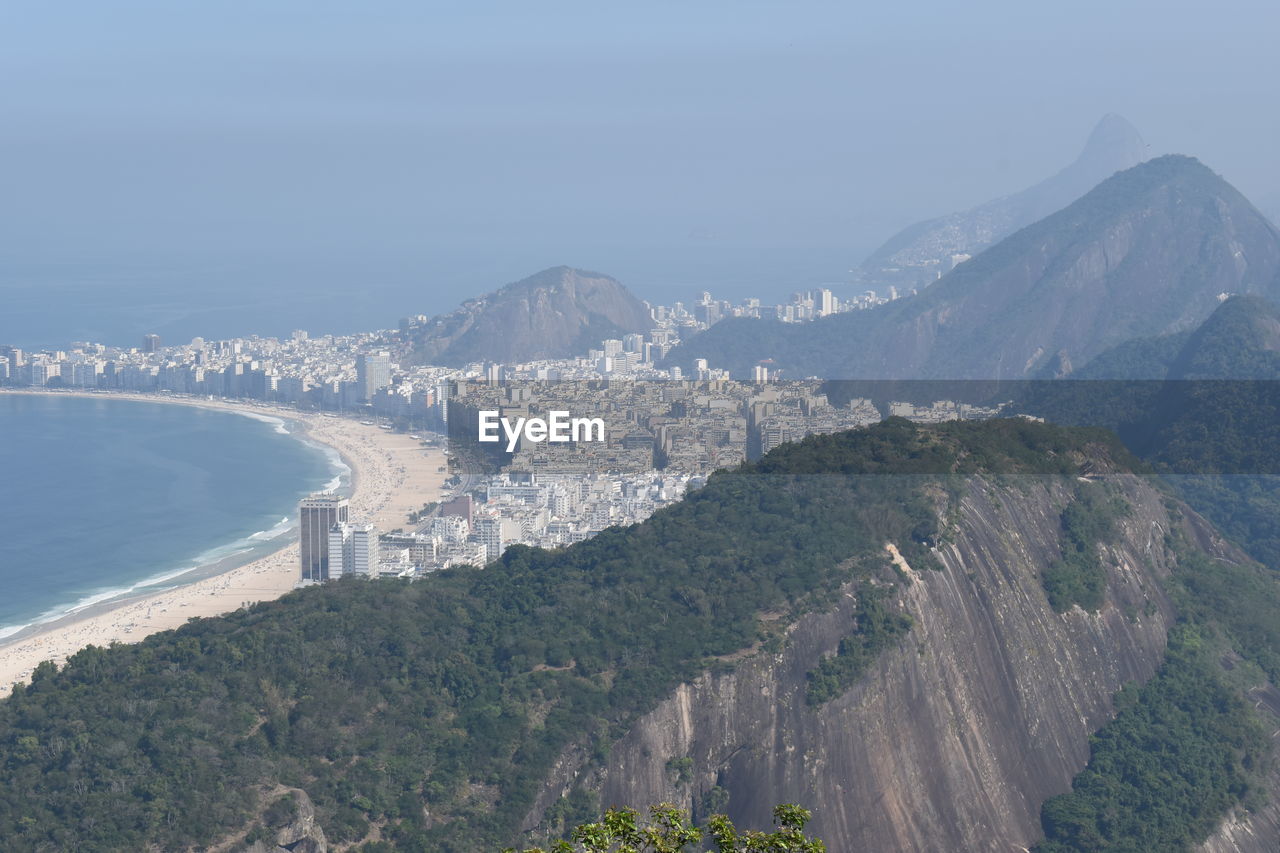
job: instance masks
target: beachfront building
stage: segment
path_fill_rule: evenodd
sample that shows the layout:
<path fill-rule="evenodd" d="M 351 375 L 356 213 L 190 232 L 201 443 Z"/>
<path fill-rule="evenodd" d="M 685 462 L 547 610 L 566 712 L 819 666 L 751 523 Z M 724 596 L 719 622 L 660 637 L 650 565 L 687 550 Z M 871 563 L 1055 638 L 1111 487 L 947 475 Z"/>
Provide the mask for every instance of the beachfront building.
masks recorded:
<path fill-rule="evenodd" d="M 301 577 L 304 582 L 322 582 L 329 579 L 330 563 L 330 531 L 335 524 L 344 524 L 348 522 L 349 502 L 347 498 L 331 493 L 319 493 L 300 501 L 299 514 Z"/>
<path fill-rule="evenodd" d="M 351 563 L 351 548 L 352 544 L 351 525 L 344 523 L 335 523 L 330 529 L 328 539 L 328 580 L 336 580 L 349 571 L 349 567 Z"/>
<path fill-rule="evenodd" d="M 371 577 L 379 575 L 379 536 L 377 527 L 367 523 L 353 523 L 338 522 L 330 528 L 328 540 L 328 554 L 329 566 L 327 580 L 335 580 L 346 575 Z"/>
<path fill-rule="evenodd" d="M 376 577 L 379 572 L 379 535 L 377 526 L 368 523 L 351 525 L 351 541 L 350 562 L 343 566 L 347 572 L 366 577 Z"/>
<path fill-rule="evenodd" d="M 361 399 L 367 402 L 373 402 L 376 391 L 391 385 L 391 358 L 389 352 L 381 352 L 361 354 L 357 357 L 356 366 L 358 393 Z"/>

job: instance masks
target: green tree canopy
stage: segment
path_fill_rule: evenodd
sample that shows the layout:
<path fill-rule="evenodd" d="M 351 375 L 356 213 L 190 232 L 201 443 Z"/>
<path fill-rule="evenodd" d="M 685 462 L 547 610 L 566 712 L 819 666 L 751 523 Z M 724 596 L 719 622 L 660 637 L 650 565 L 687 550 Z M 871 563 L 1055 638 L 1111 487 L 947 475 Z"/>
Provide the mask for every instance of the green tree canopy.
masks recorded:
<path fill-rule="evenodd" d="M 710 817 L 706 830 L 690 823 L 688 813 L 668 803 L 650 807 L 650 820 L 642 822 L 637 811 L 625 808 L 608 810 L 599 821 L 579 825 L 572 832 L 568 841 L 559 841 L 550 848 L 528 848 L 521 853 L 677 853 L 705 849 L 699 845 L 706 840 L 712 842 L 715 853 L 825 853 L 826 847 L 821 840 L 810 838 L 803 831 L 811 816 L 811 812 L 795 804 L 784 804 L 774 807 L 774 827 L 772 831 L 738 830 L 724 814 Z M 502 853 L 519 853 L 513 848 L 508 848 Z"/>

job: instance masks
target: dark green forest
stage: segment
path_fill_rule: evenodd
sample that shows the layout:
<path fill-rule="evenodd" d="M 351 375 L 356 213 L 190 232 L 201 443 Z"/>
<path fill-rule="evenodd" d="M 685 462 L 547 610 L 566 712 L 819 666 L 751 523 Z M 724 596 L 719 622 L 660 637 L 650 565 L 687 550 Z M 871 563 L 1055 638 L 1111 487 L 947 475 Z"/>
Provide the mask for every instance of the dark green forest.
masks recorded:
<path fill-rule="evenodd" d="M 1248 797 L 1269 747 L 1267 735 L 1239 693 L 1220 678 L 1210 645 L 1197 629 L 1185 623 L 1172 630 L 1165 662 L 1155 677 L 1141 687 L 1128 687 L 1116 697 L 1118 716 L 1091 738 L 1091 757 L 1087 768 L 1074 779 L 1071 792 L 1047 800 L 1041 808 L 1046 839 L 1035 847 L 1035 853 L 1074 853 L 1078 851 L 1127 851 L 1149 853 L 1186 850 L 1205 839 L 1230 809 Z"/>
<path fill-rule="evenodd" d="M 1176 380 L 1116 382 L 1104 381 L 1034 383 L 1016 406 L 1019 411 L 1032 412 L 1058 423 L 1097 426 L 1113 430 L 1131 450 L 1160 472 L 1181 497 L 1264 564 L 1280 570 L 1280 382 L 1269 380 Z"/>
<path fill-rule="evenodd" d="M 1117 717 L 1092 737 L 1090 764 L 1074 779 L 1071 793 L 1049 799 L 1041 809 L 1046 838 L 1035 853 L 1066 853 L 1070 851 L 1183 851 L 1204 840 L 1232 806 L 1260 803 L 1269 794 L 1262 790 L 1262 776 L 1274 761 L 1267 732 L 1241 693 L 1258 681 L 1280 682 L 1280 588 L 1271 570 L 1252 564 L 1213 559 L 1193 547 L 1180 532 L 1170 532 L 1165 543 L 1177 556 L 1177 569 L 1165 586 L 1179 613 L 1160 672 L 1143 687 L 1128 687 L 1116 697 Z M 1232 667 L 1256 666 L 1260 674 L 1228 684 L 1221 660 L 1234 653 L 1243 664 Z"/>

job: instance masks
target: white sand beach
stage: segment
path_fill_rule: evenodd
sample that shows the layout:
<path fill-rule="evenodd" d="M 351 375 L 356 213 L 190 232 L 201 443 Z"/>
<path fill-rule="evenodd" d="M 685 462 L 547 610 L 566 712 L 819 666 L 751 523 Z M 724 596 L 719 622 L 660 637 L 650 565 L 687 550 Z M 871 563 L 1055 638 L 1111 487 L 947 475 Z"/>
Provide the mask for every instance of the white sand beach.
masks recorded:
<path fill-rule="evenodd" d="M 278 598 L 293 589 L 300 576 L 298 545 L 294 542 L 274 553 L 224 572 L 157 593 L 94 606 L 0 643 L 0 696 L 7 695 L 15 682 L 25 682 L 36 665 L 48 659 L 60 663 L 84 646 L 137 641 L 157 631 L 178 627 L 193 617 L 212 616 L 229 612 L 250 603 Z M 346 418 L 309 414 L 275 407 L 188 398 L 115 393 L 109 396 L 147 402 L 199 406 L 287 419 L 304 428 L 307 438 L 335 449 L 351 470 L 351 518 L 373 521 L 383 532 L 408 526 L 407 515 L 427 502 L 442 499 L 446 459 L 442 449 L 424 447 L 419 440 Z M 26 391 L 0 393 L 43 393 Z"/>

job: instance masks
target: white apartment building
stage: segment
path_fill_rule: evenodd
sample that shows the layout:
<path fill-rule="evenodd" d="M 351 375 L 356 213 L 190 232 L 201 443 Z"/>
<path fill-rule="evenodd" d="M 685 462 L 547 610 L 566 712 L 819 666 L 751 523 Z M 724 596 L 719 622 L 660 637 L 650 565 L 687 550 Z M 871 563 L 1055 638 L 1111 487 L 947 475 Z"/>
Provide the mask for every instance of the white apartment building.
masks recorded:
<path fill-rule="evenodd" d="M 329 579 L 333 580 L 349 574 L 370 577 L 377 576 L 379 569 L 379 541 L 377 527 L 371 524 L 352 524 L 339 522 L 330 527 L 328 542 Z"/>

